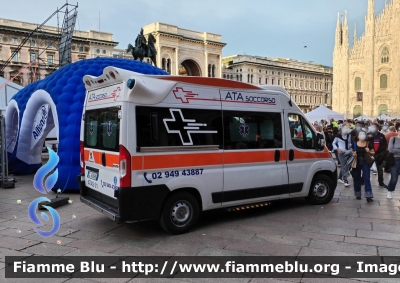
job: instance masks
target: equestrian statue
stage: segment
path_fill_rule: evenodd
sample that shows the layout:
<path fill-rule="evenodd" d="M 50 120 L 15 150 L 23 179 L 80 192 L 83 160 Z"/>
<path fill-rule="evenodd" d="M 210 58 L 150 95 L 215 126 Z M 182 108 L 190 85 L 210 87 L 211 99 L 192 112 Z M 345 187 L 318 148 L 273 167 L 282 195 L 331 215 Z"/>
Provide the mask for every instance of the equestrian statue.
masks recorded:
<path fill-rule="evenodd" d="M 155 37 L 151 34 L 148 35 L 148 44 L 143 32 L 143 28 L 142 28 L 135 41 L 135 47 L 128 43 L 128 47 L 126 51 L 127 53 L 131 53 L 135 60 L 140 59 L 138 60 L 143 61 L 143 58 L 146 57 L 150 58 L 155 67 L 156 65 L 156 59 L 157 51 L 154 44 L 156 43 L 156 41 Z"/>

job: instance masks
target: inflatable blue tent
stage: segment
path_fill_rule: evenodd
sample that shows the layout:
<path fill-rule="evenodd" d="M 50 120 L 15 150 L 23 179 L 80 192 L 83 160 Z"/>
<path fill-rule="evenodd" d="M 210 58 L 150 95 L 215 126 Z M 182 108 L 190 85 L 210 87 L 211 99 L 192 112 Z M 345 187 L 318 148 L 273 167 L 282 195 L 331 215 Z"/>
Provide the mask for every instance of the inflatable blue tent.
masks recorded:
<path fill-rule="evenodd" d="M 56 71 L 44 79 L 29 85 L 14 95 L 7 108 L 6 115 L 6 141 L 9 163 L 12 168 L 11 173 L 22 175 L 35 173 L 42 165 L 41 155 L 44 141 L 49 132 L 55 127 L 58 134 L 58 155 L 60 160 L 58 164 L 58 179 L 53 190 L 79 190 L 77 176 L 80 172 L 80 158 L 79 154 L 80 129 L 85 93 L 85 88 L 82 79 L 84 75 L 100 76 L 106 66 L 112 66 L 144 74 L 167 75 L 164 71 L 147 63 L 132 60 L 109 58 L 96 58 L 94 59 L 82 60 L 68 65 Z"/>

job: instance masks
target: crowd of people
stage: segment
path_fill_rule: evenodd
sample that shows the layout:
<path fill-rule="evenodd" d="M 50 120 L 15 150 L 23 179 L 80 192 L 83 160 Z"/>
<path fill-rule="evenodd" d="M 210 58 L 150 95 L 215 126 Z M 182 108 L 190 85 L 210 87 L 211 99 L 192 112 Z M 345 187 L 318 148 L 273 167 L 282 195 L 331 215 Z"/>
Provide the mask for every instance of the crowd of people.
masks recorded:
<path fill-rule="evenodd" d="M 373 202 L 373 196 L 370 174 L 378 175 L 378 187 L 387 189 L 387 198 L 392 199 L 398 180 L 398 176 L 400 172 L 400 121 L 375 120 L 371 121 L 343 120 L 335 121 L 333 118 L 328 121 L 314 122 L 313 127 L 319 132 L 323 132 L 328 149 L 335 155 L 339 169 L 338 183 L 344 184 L 345 187 L 349 187 L 348 175 L 352 175 L 355 197 L 361 201 L 361 189 L 363 185 L 365 189 L 364 196 L 368 202 Z M 390 173 L 390 179 L 387 186 L 384 181 L 384 172 Z"/>

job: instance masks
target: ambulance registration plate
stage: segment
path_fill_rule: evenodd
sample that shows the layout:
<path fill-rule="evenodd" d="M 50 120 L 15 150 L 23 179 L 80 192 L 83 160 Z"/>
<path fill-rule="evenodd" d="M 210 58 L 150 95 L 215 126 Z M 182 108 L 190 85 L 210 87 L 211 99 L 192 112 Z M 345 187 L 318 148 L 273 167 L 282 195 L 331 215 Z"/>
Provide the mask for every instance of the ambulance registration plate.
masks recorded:
<path fill-rule="evenodd" d="M 87 178 L 94 180 L 98 181 L 97 180 L 98 178 L 98 174 L 97 172 L 89 171 L 88 170 Z"/>

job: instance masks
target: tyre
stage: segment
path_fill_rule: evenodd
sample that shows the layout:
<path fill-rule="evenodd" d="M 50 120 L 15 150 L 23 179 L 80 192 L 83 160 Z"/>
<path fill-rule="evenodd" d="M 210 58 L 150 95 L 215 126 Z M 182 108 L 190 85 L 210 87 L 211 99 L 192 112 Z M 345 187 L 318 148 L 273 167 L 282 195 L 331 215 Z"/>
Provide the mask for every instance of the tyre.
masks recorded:
<path fill-rule="evenodd" d="M 191 194 L 187 192 L 178 192 L 168 197 L 163 206 L 160 218 L 160 224 L 163 229 L 168 232 L 172 234 L 180 234 L 188 232 L 195 224 L 199 217 L 199 204 L 196 198 Z"/>
<path fill-rule="evenodd" d="M 334 194 L 335 189 L 333 181 L 327 176 L 325 175 L 316 175 L 313 180 L 310 189 L 309 194 L 306 198 L 307 201 L 312 204 L 319 205 L 325 204 L 329 203 L 332 199 Z"/>

